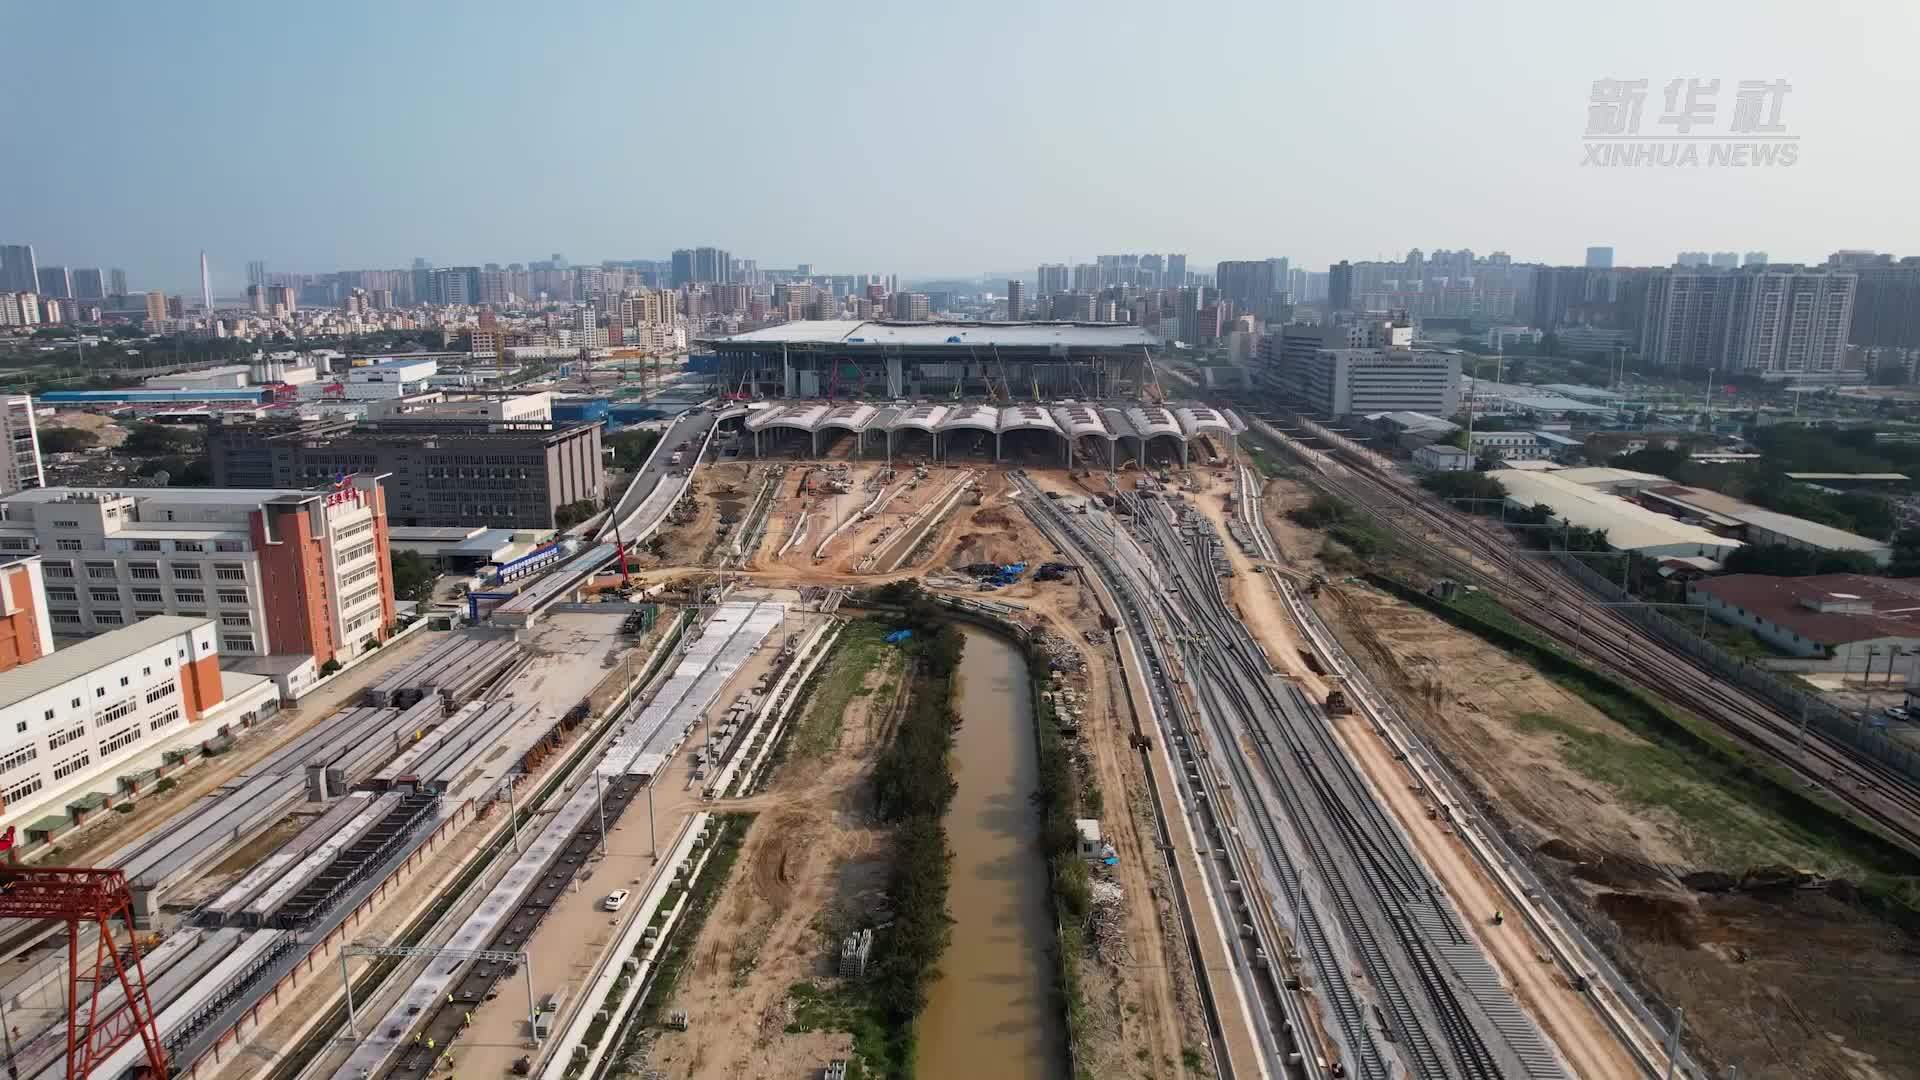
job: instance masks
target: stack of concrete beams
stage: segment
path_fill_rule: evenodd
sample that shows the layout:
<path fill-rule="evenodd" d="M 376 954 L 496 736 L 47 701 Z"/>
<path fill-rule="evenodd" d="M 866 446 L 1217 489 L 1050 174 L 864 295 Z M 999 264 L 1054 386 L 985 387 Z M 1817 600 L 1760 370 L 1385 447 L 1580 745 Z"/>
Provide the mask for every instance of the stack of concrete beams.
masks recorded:
<path fill-rule="evenodd" d="M 344 735 L 339 743 L 323 749 L 307 763 L 308 797 L 314 801 L 325 801 L 349 791 L 413 741 L 418 733 L 439 722 L 443 713 L 443 699 L 433 694 L 406 710 L 362 708 L 364 716 Z"/>
<path fill-rule="evenodd" d="M 142 969 L 147 981 L 150 1001 L 157 1005 L 167 1000 L 161 994 L 177 994 L 198 980 L 235 947 L 241 938 L 240 931 L 206 931 L 190 928 L 171 935 L 157 947 L 142 954 Z M 65 1078 L 65 1028 L 64 1010 L 39 1016 L 9 1013 L 13 1053 L 11 1061 L 19 1076 Z M 102 986 L 96 1008 L 99 1025 L 109 1029 L 124 1027 L 125 994 L 117 979 Z M 47 969 L 43 978 L 64 977 L 64 964 Z"/>
<path fill-rule="evenodd" d="M 402 796 L 398 793 L 389 793 L 359 804 L 355 814 L 263 889 L 259 891 L 238 911 L 235 921 L 250 926 L 264 925 L 300 889 L 324 870 L 342 853 L 369 831 L 400 803 Z"/>
<path fill-rule="evenodd" d="M 455 709 L 478 697 L 480 692 L 521 659 L 523 650 L 518 642 L 509 637 L 479 640 L 473 648 L 452 657 L 449 664 L 432 674 L 429 685 L 441 695 L 448 709 Z"/>
<path fill-rule="evenodd" d="M 141 840 L 111 855 L 105 863 L 125 871 L 145 914 L 152 914 L 163 894 L 232 843 L 242 841 L 300 799 L 306 789 L 306 765 L 326 748 L 345 745 L 347 731 L 366 714 L 350 709 L 335 713 L 271 753 L 217 791 L 198 800 Z"/>
<path fill-rule="evenodd" d="M 442 741 L 436 749 L 418 762 L 415 771 L 421 786 L 444 792 L 476 761 L 492 751 L 505 733 L 522 720 L 537 713 L 538 705 L 505 701 L 485 704 L 470 723 L 452 737 Z"/>
<path fill-rule="evenodd" d="M 350 843 L 338 849 L 333 858 L 311 875 L 299 874 L 298 889 L 282 895 L 277 909 L 265 916 L 273 925 L 292 930 L 304 929 L 327 914 L 345 894 L 373 874 L 391 853 L 406 846 L 410 837 L 438 814 L 439 794 L 390 792 L 376 799 L 376 808 L 383 800 L 394 797 L 384 813 Z"/>
<path fill-rule="evenodd" d="M 371 803 L 373 795 L 367 792 L 353 792 L 341 799 L 221 894 L 200 910 L 201 921 L 209 926 L 229 923 L 256 897 L 322 844 L 334 837 Z"/>
<path fill-rule="evenodd" d="M 364 786 L 376 791 L 385 791 L 405 783 L 413 783 L 419 779 L 417 765 L 446 745 L 449 740 L 455 739 L 487 709 L 486 704 L 477 702 L 459 709 L 432 730 L 425 733 L 365 781 Z M 436 695 L 432 700 L 438 702 Z"/>
<path fill-rule="evenodd" d="M 390 709 L 405 709 L 428 694 L 437 678 L 463 673 L 468 666 L 468 658 L 481 645 L 512 641 L 493 634 L 466 634 L 447 634 L 447 638 L 396 669 L 367 688 L 367 704 Z"/>
<path fill-rule="evenodd" d="M 239 935 L 239 941 L 197 980 L 180 987 L 170 999 L 150 993 L 158 1014 L 156 1025 L 162 1041 L 170 1043 L 187 1036 L 197 1025 L 228 1001 L 293 942 L 293 936 L 282 930 L 245 932 L 239 931 L 217 932 Z M 94 1068 L 91 1076 L 117 1078 L 129 1075 L 144 1059 L 146 1053 L 141 1039 L 135 1037 Z M 64 1076 L 65 1061 L 45 1076 Z"/>

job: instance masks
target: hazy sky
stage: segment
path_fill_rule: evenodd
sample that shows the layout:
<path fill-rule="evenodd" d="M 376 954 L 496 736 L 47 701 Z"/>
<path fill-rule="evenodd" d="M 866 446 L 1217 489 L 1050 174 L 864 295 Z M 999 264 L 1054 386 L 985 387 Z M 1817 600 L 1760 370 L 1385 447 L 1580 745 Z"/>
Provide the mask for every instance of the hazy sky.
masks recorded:
<path fill-rule="evenodd" d="M 286 271 L 526 261 L 561 252 L 576 262 L 665 255 L 674 247 L 714 244 L 773 268 L 803 261 L 837 272 L 976 273 L 1127 251 L 1186 251 L 1197 270 L 1219 259 L 1288 255 L 1300 266 L 1457 246 L 1576 263 L 1588 243 L 1613 243 L 1621 264 L 1668 263 L 1677 249 L 1767 250 L 1775 260 L 1817 261 L 1840 246 L 1919 253 L 1920 3 L 1418 2 L 996 4 L 385 2 L 1 3 L 0 242 L 33 242 L 42 264 L 125 266 L 136 287 L 187 287 L 204 246 L 223 289 L 241 281 L 249 258 Z M 1739 80 L 1788 80 L 1781 121 L 1799 139 L 1794 167 L 1583 167 L 1593 81 L 1649 79 L 1640 132 L 1662 134 L 1663 86 L 1677 76 L 1722 80 L 1711 131 L 1725 135 Z"/>

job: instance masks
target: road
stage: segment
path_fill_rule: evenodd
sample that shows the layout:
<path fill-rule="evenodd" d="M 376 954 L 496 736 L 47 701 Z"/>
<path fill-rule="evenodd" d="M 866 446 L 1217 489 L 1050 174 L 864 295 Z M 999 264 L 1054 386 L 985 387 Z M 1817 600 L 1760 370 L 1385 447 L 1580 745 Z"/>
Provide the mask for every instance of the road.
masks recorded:
<path fill-rule="evenodd" d="M 697 453 L 718 421 L 718 412 L 712 408 L 681 414 L 665 432 L 649 459 L 632 479 L 613 509 L 611 520 L 619 522 L 622 538 L 635 541 L 637 530 L 653 523 L 641 510 L 663 514 L 672 503 L 652 498 L 657 492 L 664 496 L 661 485 L 676 473 L 691 469 L 697 459 Z M 682 443 L 689 443 L 689 449 L 679 465 L 671 464 L 673 455 Z M 610 524 L 602 524 L 595 539 L 612 540 L 614 531 Z"/>

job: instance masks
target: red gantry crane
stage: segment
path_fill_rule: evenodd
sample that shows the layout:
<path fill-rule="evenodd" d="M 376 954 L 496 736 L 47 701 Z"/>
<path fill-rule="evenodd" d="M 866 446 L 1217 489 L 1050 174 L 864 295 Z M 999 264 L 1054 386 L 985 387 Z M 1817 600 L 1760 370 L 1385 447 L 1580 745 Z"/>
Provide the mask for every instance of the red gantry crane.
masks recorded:
<path fill-rule="evenodd" d="M 85 1080 L 97 1066 L 138 1034 L 146 1050 L 146 1062 L 155 1077 L 167 1076 L 166 1054 L 157 1029 L 156 1015 L 150 1001 L 135 930 L 130 888 L 122 870 L 101 868 L 0 865 L 0 917 L 59 920 L 66 924 L 68 945 L 68 1001 L 66 1069 L 67 1080 Z M 78 946 L 82 922 L 96 927 L 98 936 L 91 974 L 83 980 Z M 104 983 L 116 980 L 124 990 L 125 1006 L 104 1017 L 99 1015 L 99 999 Z M 115 941 L 115 920 L 124 922 L 124 945 Z M 84 999 L 81 995 L 81 982 L 89 984 Z"/>

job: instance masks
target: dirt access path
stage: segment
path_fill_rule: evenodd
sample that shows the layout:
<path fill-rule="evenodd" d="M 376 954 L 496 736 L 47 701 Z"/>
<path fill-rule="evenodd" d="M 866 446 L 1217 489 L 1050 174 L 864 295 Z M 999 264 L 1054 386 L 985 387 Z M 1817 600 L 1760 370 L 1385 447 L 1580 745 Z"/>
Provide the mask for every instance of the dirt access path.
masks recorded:
<path fill-rule="evenodd" d="M 688 1031 L 663 1031 L 650 1054 L 650 1065 L 666 1076 L 691 1080 L 752 1080 L 815 1075 L 828 1059 L 851 1054 L 852 1036 L 837 1032 L 787 1033 L 795 1014 L 789 988 L 799 982 L 836 983 L 838 927 L 851 924 L 854 911 L 869 909 L 885 885 L 888 835 L 873 820 L 866 777 L 885 740 L 901 672 L 891 651 L 869 668 L 844 710 L 823 716 L 818 693 L 801 725 L 789 737 L 788 757 L 767 792 L 723 807 L 758 811 L 719 903 L 704 926 L 669 1008 L 688 1011 L 691 1021 Z"/>
<path fill-rule="evenodd" d="M 1027 583 L 1005 591 L 1010 599 L 1024 604 L 1055 637 L 1074 643 L 1085 664 L 1080 672 L 1058 673 L 1055 686 L 1084 693 L 1085 712 L 1075 750 L 1081 769 L 1090 773 L 1099 793 L 1103 837 L 1114 845 L 1120 863 L 1094 875 L 1120 886 L 1124 899 L 1114 944 L 1082 966 L 1090 1024 L 1078 1047 L 1079 1064 L 1089 1075 L 1159 1077 L 1197 1075 L 1189 1066 L 1189 1052 L 1206 1046 L 1204 1019 L 1173 897 L 1173 885 L 1158 847 L 1158 835 L 1141 757 L 1126 744 L 1134 722 L 1113 649 L 1088 647 L 1085 634 L 1099 631 L 1099 610 L 1086 587 L 1073 580 L 1061 583 Z M 1034 534 L 1027 546 L 1044 543 Z"/>

